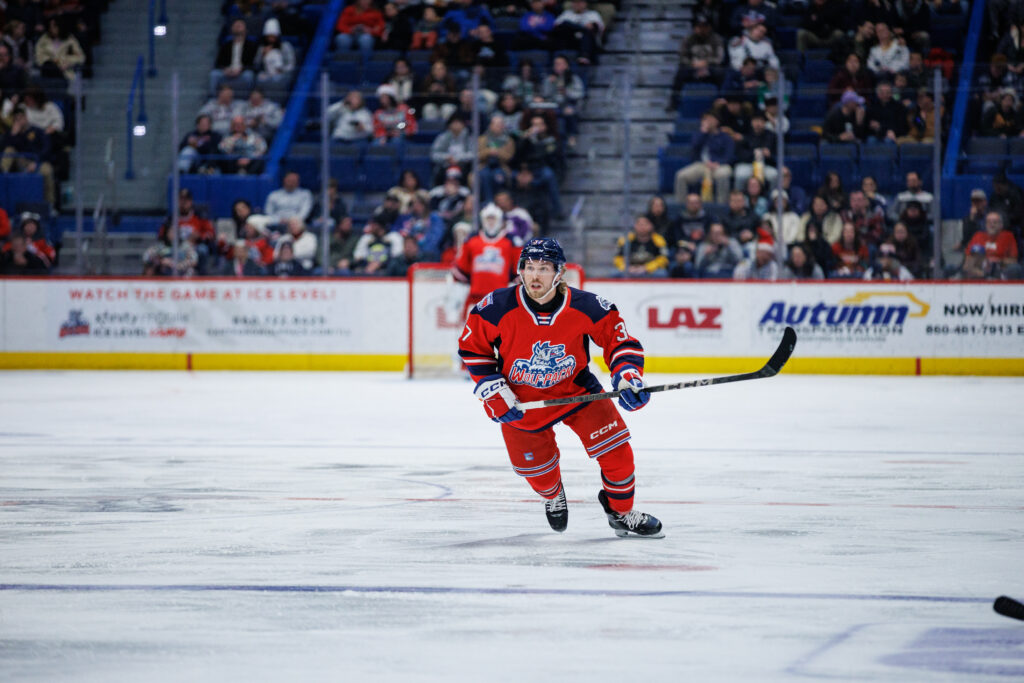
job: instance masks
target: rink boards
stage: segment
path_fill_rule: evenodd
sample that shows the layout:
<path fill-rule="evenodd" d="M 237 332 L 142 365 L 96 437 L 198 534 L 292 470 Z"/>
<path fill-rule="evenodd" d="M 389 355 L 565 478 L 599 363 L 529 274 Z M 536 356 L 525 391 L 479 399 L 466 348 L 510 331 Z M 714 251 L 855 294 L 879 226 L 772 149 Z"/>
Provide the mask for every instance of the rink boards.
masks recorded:
<path fill-rule="evenodd" d="M 0 368 L 348 370 L 401 371 L 405 367 L 410 340 L 409 284 L 403 280 L 155 279 L 7 279 L 0 279 Z M 730 373 L 757 368 L 773 350 L 785 325 L 796 327 L 800 339 L 786 372 L 858 374 L 1024 374 L 1024 285 L 993 283 L 761 283 L 588 280 L 587 288 L 617 305 L 632 333 L 644 342 L 650 371 L 681 373 Z M 443 312 L 445 284 L 439 281 L 415 299 L 435 326 L 419 333 L 418 343 L 432 344 L 440 355 L 453 351 L 461 326 Z"/>

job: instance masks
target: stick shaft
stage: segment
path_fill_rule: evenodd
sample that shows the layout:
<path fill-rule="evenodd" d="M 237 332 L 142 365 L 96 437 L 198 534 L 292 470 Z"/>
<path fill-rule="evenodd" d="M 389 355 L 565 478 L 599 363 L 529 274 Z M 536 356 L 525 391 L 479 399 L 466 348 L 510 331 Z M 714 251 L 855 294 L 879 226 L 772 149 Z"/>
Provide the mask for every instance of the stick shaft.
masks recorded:
<path fill-rule="evenodd" d="M 796 335 L 792 328 L 787 327 L 779 346 L 765 365 L 758 371 L 733 375 L 646 387 L 646 391 L 651 393 L 706 386 L 771 377 L 777 374 L 787 362 L 795 347 Z M 600 400 L 617 398 L 623 390 L 613 391 L 569 397 L 534 401 L 516 404 L 522 410 L 590 402 Z"/>

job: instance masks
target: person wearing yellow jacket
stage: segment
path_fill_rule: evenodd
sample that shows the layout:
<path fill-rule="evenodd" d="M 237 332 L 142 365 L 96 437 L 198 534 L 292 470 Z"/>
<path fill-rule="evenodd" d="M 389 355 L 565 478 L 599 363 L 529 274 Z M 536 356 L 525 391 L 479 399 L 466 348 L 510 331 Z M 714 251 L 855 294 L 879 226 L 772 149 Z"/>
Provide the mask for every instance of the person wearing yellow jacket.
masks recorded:
<path fill-rule="evenodd" d="M 668 248 L 666 239 L 654 230 L 653 224 L 647 216 L 641 215 L 634 220 L 633 231 L 618 239 L 616 256 L 614 258 L 614 266 L 622 276 L 634 278 L 657 277 L 667 277 L 668 259 Z"/>

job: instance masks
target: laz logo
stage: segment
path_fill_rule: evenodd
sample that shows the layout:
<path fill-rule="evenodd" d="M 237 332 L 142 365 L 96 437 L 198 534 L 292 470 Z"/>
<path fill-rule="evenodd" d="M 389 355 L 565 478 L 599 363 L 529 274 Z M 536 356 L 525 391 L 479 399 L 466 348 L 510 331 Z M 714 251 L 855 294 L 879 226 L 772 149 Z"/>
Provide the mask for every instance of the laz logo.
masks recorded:
<path fill-rule="evenodd" d="M 700 307 L 696 309 L 689 307 L 674 307 L 668 315 L 667 319 L 663 319 L 660 309 L 653 307 L 648 307 L 648 328 L 653 329 L 673 329 L 682 327 L 690 329 L 722 329 L 722 325 L 718 320 L 722 313 L 722 309 L 717 307 Z"/>
<path fill-rule="evenodd" d="M 606 434 L 618 425 L 617 421 L 613 422 L 613 423 L 606 425 L 598 430 L 590 434 L 590 439 L 596 439 L 602 435 Z"/>

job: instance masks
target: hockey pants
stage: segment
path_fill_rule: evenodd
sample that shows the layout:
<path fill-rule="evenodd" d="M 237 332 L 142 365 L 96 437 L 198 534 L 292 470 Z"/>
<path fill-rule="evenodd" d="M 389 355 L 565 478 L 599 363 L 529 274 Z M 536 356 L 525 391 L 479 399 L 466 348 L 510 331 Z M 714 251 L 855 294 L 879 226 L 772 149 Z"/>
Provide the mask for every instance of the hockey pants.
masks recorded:
<path fill-rule="evenodd" d="M 629 443 L 630 433 L 615 404 L 610 400 L 593 401 L 563 420 L 579 437 L 589 457 L 597 460 L 602 476 L 602 484 L 612 508 L 622 514 L 632 509 L 634 492 L 634 462 L 632 449 Z M 501 424 L 502 432 L 514 471 L 525 479 L 538 494 L 545 498 L 554 498 L 561 489 L 559 454 L 553 427 L 537 432 L 524 432 L 509 424 Z"/>

